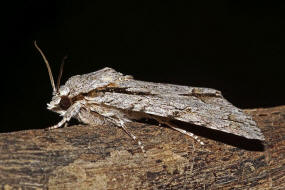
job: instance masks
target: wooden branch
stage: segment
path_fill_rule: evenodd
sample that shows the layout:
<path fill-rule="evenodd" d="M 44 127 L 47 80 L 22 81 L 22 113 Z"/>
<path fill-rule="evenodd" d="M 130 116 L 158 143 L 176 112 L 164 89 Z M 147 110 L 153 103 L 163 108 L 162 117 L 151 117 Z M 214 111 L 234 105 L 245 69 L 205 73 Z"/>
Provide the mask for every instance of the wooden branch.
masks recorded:
<path fill-rule="evenodd" d="M 49 131 L 41 130 L 31 130 L 0 134 L 0 181 L 1 189 L 124 189 L 282 189 L 285 185 L 285 106 L 272 108 L 245 110 L 254 117 L 266 138 L 266 142 L 250 141 L 244 138 L 229 135 L 195 126 L 185 126 L 203 137 L 199 138 L 206 143 L 202 146 L 191 138 L 165 127 L 161 127 L 148 124 L 134 123 L 128 127 L 144 144 L 147 152 L 145 157 L 136 143 L 127 136 L 121 129 L 110 126 L 88 126 L 78 125 Z"/>

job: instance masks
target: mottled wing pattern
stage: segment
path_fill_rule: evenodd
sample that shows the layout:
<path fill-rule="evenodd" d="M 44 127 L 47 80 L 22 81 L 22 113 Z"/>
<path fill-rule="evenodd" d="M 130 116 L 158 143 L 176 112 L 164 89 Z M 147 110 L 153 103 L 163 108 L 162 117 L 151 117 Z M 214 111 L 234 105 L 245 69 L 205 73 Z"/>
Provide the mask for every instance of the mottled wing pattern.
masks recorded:
<path fill-rule="evenodd" d="M 208 88 L 199 88 L 175 85 L 140 81 L 131 79 L 123 81 L 118 81 L 110 88 L 105 89 L 103 95 L 93 98 L 94 101 L 101 104 L 129 111 L 142 112 L 148 114 L 172 119 L 194 124 L 221 131 L 245 137 L 251 139 L 255 139 L 264 140 L 264 137 L 260 130 L 250 116 L 245 114 L 243 111 L 234 106 L 225 99 L 223 97 L 219 91 Z"/>
<path fill-rule="evenodd" d="M 83 93 L 87 93 L 83 96 L 88 99 L 88 93 L 102 91 L 94 96 L 90 97 L 94 103 L 109 106 L 126 111 L 138 112 L 155 116 L 163 117 L 166 119 L 172 119 L 194 124 L 221 131 L 245 137 L 251 139 L 255 139 L 264 140 L 264 137 L 260 130 L 250 116 L 245 114 L 243 111 L 234 106 L 224 98 L 219 91 L 208 88 L 200 88 L 167 84 L 139 81 L 134 79 L 130 76 L 126 76 L 110 68 L 105 68 L 95 72 L 87 74 L 74 76 L 70 78 L 62 88 L 67 87 L 71 90 L 69 96 L 71 98 Z"/>

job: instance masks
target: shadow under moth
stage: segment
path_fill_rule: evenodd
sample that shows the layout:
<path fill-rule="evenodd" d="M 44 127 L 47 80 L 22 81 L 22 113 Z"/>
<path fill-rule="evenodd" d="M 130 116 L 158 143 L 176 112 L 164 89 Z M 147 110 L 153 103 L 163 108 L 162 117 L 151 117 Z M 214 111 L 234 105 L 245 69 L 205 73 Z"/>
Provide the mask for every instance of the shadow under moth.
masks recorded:
<path fill-rule="evenodd" d="M 35 42 L 34 44 L 46 63 L 53 91 L 53 96 L 51 102 L 46 105 L 48 109 L 58 113 L 62 116 L 62 120 L 56 125 L 49 127 L 49 129 L 55 129 L 60 127 L 67 123 L 71 118 L 75 118 L 81 122 L 91 125 L 107 125 L 112 124 L 122 128 L 131 138 L 137 142 L 143 152 L 145 152 L 143 145 L 126 127 L 126 123 L 131 122 L 136 119 L 145 118 L 151 118 L 197 140 L 200 144 L 204 144 L 197 136 L 187 131 L 182 129 L 170 122 L 176 120 L 232 134 L 244 137 L 250 139 L 264 140 L 264 136 L 251 117 L 238 108 L 234 106 L 223 97 L 220 91 L 214 89 L 148 82 L 136 80 L 131 75 L 125 75 L 110 68 L 104 68 L 100 70 L 86 74 L 73 76 L 66 81 L 65 85 L 60 86 L 60 80 L 63 68 L 62 63 L 56 87 L 49 64 L 44 54 Z"/>

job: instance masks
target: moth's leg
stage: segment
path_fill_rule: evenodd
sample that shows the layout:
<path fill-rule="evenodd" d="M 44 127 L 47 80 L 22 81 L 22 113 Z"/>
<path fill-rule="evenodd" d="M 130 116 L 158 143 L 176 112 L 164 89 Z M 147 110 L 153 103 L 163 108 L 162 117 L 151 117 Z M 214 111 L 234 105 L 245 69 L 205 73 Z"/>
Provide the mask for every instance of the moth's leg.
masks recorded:
<path fill-rule="evenodd" d="M 174 127 L 175 126 L 167 125 L 170 127 L 173 129 L 174 129 L 180 132 L 193 138 L 202 145 L 204 145 L 204 142 L 201 141 L 198 137 L 199 136 L 197 136 L 192 133 L 187 131 L 180 128 Z"/>
<path fill-rule="evenodd" d="M 124 113 L 123 113 L 118 110 L 107 109 L 96 105 L 94 105 L 90 107 L 90 110 L 93 111 L 98 114 L 106 118 L 107 121 L 115 125 L 116 126 L 121 127 L 133 140 L 137 142 L 137 143 L 140 147 L 143 153 L 145 153 L 144 147 L 141 142 L 141 141 L 138 140 L 136 136 L 131 133 L 131 132 L 127 130 L 125 123 L 128 122 L 130 122 L 130 120 L 129 120 L 125 117 Z"/>
<path fill-rule="evenodd" d="M 173 129 L 178 131 L 183 134 L 187 135 L 193 138 L 202 145 L 204 145 L 204 142 L 201 141 L 198 136 L 197 136 L 192 133 L 177 127 L 169 122 L 168 121 L 164 121 L 160 119 L 155 117 L 154 119 L 158 121 L 158 122 L 166 125 Z"/>
<path fill-rule="evenodd" d="M 68 122 L 66 122 L 65 121 L 64 128 L 68 126 Z"/>
<path fill-rule="evenodd" d="M 48 128 L 50 130 L 55 129 L 60 127 L 67 122 L 73 117 L 78 114 L 78 111 L 79 113 L 81 106 L 82 108 L 82 102 L 77 102 L 75 103 L 67 109 L 65 114 L 63 115 L 63 119 L 57 124 Z"/>
<path fill-rule="evenodd" d="M 144 147 L 141 142 L 141 141 L 137 139 L 137 137 L 127 130 L 126 125 L 125 127 L 124 121 L 120 120 L 121 126 L 126 133 L 135 141 L 137 142 L 137 143 L 140 147 L 143 153 L 146 153 L 144 149 Z"/>
<path fill-rule="evenodd" d="M 144 147 L 140 140 L 138 140 L 136 136 L 129 131 L 127 129 L 125 123 L 122 119 L 110 117 L 107 118 L 111 121 L 109 122 L 111 122 L 117 126 L 121 127 L 134 141 L 136 141 L 139 146 L 144 154 L 146 153 L 146 150 L 145 152 Z"/>

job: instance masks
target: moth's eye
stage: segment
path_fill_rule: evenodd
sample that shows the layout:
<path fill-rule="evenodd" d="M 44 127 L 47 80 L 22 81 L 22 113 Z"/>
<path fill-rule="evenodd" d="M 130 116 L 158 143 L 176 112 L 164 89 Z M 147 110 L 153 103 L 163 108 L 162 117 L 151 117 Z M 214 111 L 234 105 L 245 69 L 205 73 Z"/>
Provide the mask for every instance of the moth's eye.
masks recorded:
<path fill-rule="evenodd" d="M 66 110 L 71 106 L 71 102 L 70 98 L 69 98 L 66 96 L 62 96 L 60 101 L 59 105 L 61 109 Z"/>

